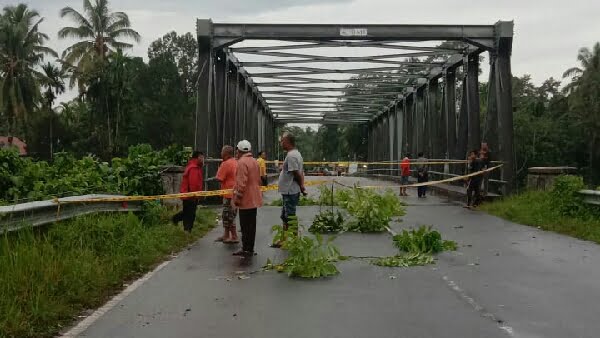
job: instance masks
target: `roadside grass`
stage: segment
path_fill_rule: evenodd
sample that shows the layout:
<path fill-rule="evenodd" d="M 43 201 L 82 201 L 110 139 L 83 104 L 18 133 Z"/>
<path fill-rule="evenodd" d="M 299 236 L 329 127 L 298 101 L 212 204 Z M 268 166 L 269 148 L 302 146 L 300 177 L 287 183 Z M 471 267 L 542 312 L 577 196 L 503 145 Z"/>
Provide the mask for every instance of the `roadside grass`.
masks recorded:
<path fill-rule="evenodd" d="M 132 214 L 90 215 L 52 225 L 45 231 L 29 229 L 10 235 L 5 235 L 0 240 L 0 337 L 52 337 L 66 326 L 70 325 L 75 317 L 85 310 L 99 307 L 111 296 L 123 288 L 125 283 L 140 276 L 170 256 L 206 234 L 215 224 L 216 213 L 210 209 L 198 209 L 197 222 L 191 235 L 186 233 L 180 228 L 169 224 L 168 215 L 164 210 L 155 211 L 151 218 Z"/>
<path fill-rule="evenodd" d="M 552 201 L 552 196 L 550 192 L 534 191 L 528 191 L 521 194 L 512 196 L 490 203 L 483 204 L 479 209 L 494 215 L 513 222 L 531 226 L 539 227 L 544 230 L 552 231 L 581 239 L 595 242 L 600 244 L 600 218 L 597 213 L 580 213 L 572 216 L 561 213 L 555 206 Z"/>

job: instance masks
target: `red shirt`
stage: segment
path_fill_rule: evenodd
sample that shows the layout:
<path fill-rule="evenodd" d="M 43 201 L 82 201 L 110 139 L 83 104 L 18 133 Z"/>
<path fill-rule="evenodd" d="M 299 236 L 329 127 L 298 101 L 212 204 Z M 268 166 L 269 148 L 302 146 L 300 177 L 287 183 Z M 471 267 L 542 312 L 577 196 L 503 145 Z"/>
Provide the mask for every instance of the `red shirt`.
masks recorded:
<path fill-rule="evenodd" d="M 235 185 L 237 166 L 237 162 L 234 158 L 230 158 L 220 164 L 218 171 L 216 175 L 216 179 L 220 181 L 222 190 L 229 189 L 233 189 Z M 228 194 L 223 197 L 231 199 L 233 196 L 233 194 Z"/>
<path fill-rule="evenodd" d="M 410 161 L 406 156 L 402 161 L 400 167 L 401 165 L 401 176 L 410 176 Z"/>
<path fill-rule="evenodd" d="M 180 188 L 180 192 L 183 193 L 199 191 L 203 191 L 203 172 L 202 168 L 203 162 L 198 159 L 192 158 L 188 163 L 185 169 L 182 180 Z M 185 199 L 190 199 L 188 198 L 182 198 Z"/>

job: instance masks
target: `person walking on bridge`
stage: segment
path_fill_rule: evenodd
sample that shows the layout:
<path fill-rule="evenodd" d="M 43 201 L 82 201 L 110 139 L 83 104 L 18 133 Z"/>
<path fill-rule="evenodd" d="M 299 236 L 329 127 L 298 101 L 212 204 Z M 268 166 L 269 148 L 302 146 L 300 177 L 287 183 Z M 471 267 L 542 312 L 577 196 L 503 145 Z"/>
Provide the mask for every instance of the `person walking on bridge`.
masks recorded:
<path fill-rule="evenodd" d="M 185 169 L 180 187 L 180 192 L 183 193 L 203 191 L 203 176 L 204 154 L 199 151 L 194 151 L 191 156 L 191 158 L 187 164 Z M 197 206 L 199 198 L 197 197 L 184 197 L 182 199 L 183 209 L 172 217 L 172 222 L 176 225 L 183 220 L 183 224 L 184 230 L 191 233 L 195 219 Z"/>
<path fill-rule="evenodd" d="M 221 190 L 232 189 L 234 188 L 236 179 L 237 163 L 236 159 L 234 157 L 234 151 L 233 147 L 229 145 L 225 145 L 222 149 L 221 154 L 222 160 L 216 175 L 216 179 L 221 183 Z M 231 193 L 223 196 L 222 211 L 222 220 L 224 231 L 223 235 L 216 240 L 228 244 L 234 244 L 239 242 L 236 230 L 236 225 L 235 221 L 237 214 L 237 210 L 233 207 L 232 202 L 233 194 Z"/>
<path fill-rule="evenodd" d="M 306 195 L 306 190 L 304 186 L 304 180 L 303 159 L 301 154 L 296 148 L 295 138 L 291 133 L 287 132 L 282 135 L 280 140 L 281 146 L 287 153 L 280 174 L 278 183 L 279 185 L 278 191 L 282 194 L 282 202 L 281 219 L 283 223 L 284 232 L 288 230 L 288 222 L 292 216 L 295 216 L 298 203 L 300 198 L 300 194 Z M 274 243 L 271 247 L 279 248 L 284 243 L 283 242 Z"/>
<path fill-rule="evenodd" d="M 475 207 L 479 204 L 480 198 L 480 190 L 482 179 L 482 175 L 477 175 L 475 176 L 469 177 L 468 181 L 467 192 L 467 203 L 466 207 L 471 208 Z M 474 150 L 469 153 L 468 162 L 468 170 L 469 174 L 473 174 L 481 171 L 483 166 L 483 162 L 478 155 L 478 150 Z"/>
<path fill-rule="evenodd" d="M 400 165 L 401 171 L 401 179 L 400 196 L 408 196 L 407 191 L 406 193 L 407 188 L 403 186 L 405 186 L 409 184 L 410 171 L 410 154 L 406 154 Z"/>
<path fill-rule="evenodd" d="M 420 152 L 418 155 L 417 163 L 417 179 L 418 183 L 423 183 L 428 182 L 428 171 L 427 158 L 424 157 L 424 153 Z M 417 191 L 418 189 L 418 198 L 425 198 L 426 196 L 427 186 L 418 186 Z"/>
<path fill-rule="evenodd" d="M 236 256 L 250 257 L 255 255 L 254 249 L 256 233 L 257 213 L 257 209 L 262 206 L 263 200 L 262 198 L 260 172 L 258 164 L 252 155 L 250 141 L 243 140 L 238 143 L 237 148 L 238 166 L 237 164 L 236 179 L 233 194 L 233 206 L 239 209 L 240 226 L 242 231 L 242 249 L 232 254 Z"/>

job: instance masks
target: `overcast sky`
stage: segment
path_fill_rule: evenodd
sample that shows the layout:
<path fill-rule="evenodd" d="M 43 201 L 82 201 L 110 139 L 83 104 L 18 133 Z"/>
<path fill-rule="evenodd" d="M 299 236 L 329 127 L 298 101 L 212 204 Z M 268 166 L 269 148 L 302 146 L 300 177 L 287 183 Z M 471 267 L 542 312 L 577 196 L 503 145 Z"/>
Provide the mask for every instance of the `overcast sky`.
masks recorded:
<path fill-rule="evenodd" d="M 142 41 L 127 53 L 146 57 L 148 44 L 173 29 L 179 33 L 194 32 L 196 18 L 211 18 L 216 22 L 279 23 L 432 24 L 492 24 L 499 20 L 515 20 L 515 35 L 513 57 L 513 73 L 517 76 L 530 73 L 535 83 L 539 84 L 549 77 L 560 78 L 564 70 L 576 64 L 577 50 L 583 46 L 591 47 L 593 43 L 600 40 L 600 0 L 547 0 L 543 2 L 526 0 L 463 0 L 459 1 L 437 0 L 404 1 L 399 0 L 212 0 L 111 0 L 111 10 L 124 11 L 129 14 L 133 26 L 142 36 Z M 82 0 L 24 0 L 33 8 L 37 9 L 46 20 L 40 28 L 52 37 L 49 45 L 60 53 L 73 41 L 57 40 L 56 32 L 62 27 L 73 23 L 59 18 L 59 9 L 65 6 L 71 6 L 78 10 L 82 9 Z M 16 3 L 9 0 L 0 0 L 1 5 Z"/>

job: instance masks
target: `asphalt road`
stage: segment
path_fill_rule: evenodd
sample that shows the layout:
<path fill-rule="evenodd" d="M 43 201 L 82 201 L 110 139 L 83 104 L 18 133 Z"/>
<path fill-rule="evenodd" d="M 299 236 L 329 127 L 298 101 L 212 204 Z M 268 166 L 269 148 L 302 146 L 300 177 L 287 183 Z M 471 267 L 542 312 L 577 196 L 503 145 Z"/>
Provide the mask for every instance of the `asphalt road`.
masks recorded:
<path fill-rule="evenodd" d="M 389 268 L 373 266 L 368 261 L 354 260 L 338 263 L 340 274 L 332 278 L 316 280 L 291 279 L 273 271 L 246 274 L 259 268 L 269 259 L 281 261 L 281 252 L 267 247 L 271 240 L 270 227 L 279 222 L 279 207 L 264 207 L 258 212 L 257 255 L 251 262 L 230 255 L 236 248 L 213 242 L 222 229 L 216 229 L 166 266 L 91 325 L 81 337 L 258 337 L 263 338 L 350 337 L 424 337 L 599 337 L 600 322 L 597 318 L 600 296 L 600 247 L 594 244 L 504 221 L 481 212 L 468 210 L 435 197 L 419 200 L 412 193 L 406 200 L 410 207 L 403 221 L 391 224 L 394 231 L 422 224 L 433 225 L 444 237 L 459 242 L 459 251 L 440 254 L 435 265 L 410 268 Z M 345 256 L 383 256 L 397 253 L 388 234 L 354 234 L 346 233 L 334 240 Z M 298 214 L 302 224 L 309 225 L 319 207 L 301 207 Z M 345 183 L 352 184 L 357 179 L 341 178 Z M 376 183 L 361 179 L 364 184 Z"/>

